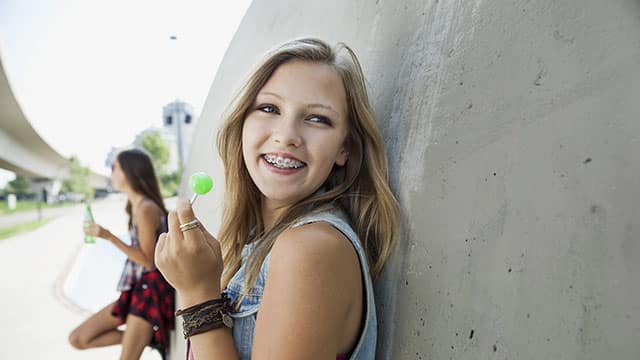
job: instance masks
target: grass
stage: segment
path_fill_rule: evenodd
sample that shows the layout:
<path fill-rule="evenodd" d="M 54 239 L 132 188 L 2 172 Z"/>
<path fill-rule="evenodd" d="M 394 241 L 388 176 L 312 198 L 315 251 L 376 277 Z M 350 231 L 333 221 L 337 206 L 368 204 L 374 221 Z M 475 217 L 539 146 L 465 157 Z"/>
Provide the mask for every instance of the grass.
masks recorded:
<path fill-rule="evenodd" d="M 16 235 L 32 231 L 46 224 L 52 220 L 52 217 L 47 219 L 32 221 L 27 222 L 3 228 L 0 228 L 0 240 L 15 236 Z"/>
<path fill-rule="evenodd" d="M 34 210 L 38 208 L 38 201 L 16 201 L 16 208 L 12 210 L 9 210 L 7 204 L 6 200 L 1 202 L 0 203 L 0 214 L 12 214 L 17 212 Z M 41 209 L 51 208 L 55 208 L 67 206 L 72 206 L 78 204 L 74 202 L 66 202 L 64 203 L 55 203 L 50 205 L 48 204 L 40 203 Z"/>

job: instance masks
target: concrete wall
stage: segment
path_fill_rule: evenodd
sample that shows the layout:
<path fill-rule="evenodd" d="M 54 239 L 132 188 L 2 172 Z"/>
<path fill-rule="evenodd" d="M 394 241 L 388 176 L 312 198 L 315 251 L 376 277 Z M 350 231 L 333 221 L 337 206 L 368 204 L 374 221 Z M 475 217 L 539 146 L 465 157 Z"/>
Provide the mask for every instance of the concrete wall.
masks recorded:
<path fill-rule="evenodd" d="M 526 0 L 328 1 L 256 0 L 250 7 L 218 71 L 196 130 L 186 175 L 201 169 L 213 174 L 217 187 L 195 205 L 198 213 L 214 233 L 219 225 L 223 175 L 214 145 L 220 114 L 249 70 L 268 48 L 295 37 L 310 35 L 350 44 L 361 57 L 378 120 L 388 145 L 394 189 L 405 213 L 402 240 L 377 287 L 380 323 L 379 359 L 640 359 L 640 283 L 632 277 L 640 272 L 639 182 L 640 88 L 640 2 L 635 0 L 530 1 Z M 181 356 L 184 347 L 177 346 L 176 356 Z"/>

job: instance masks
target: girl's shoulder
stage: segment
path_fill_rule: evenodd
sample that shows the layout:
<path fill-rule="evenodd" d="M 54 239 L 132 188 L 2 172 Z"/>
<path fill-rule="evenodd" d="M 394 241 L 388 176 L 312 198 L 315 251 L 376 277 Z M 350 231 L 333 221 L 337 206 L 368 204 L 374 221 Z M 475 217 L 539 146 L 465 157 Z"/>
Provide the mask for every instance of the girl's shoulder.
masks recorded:
<path fill-rule="evenodd" d="M 358 257 L 350 240 L 341 225 L 349 226 L 338 214 L 330 212 L 306 216 L 292 226 L 283 231 L 276 239 L 271 252 L 271 262 L 286 263 L 294 270 L 301 263 L 312 264 L 318 261 L 322 263 L 314 266 L 329 266 L 329 269 L 344 269 L 358 263 Z"/>
<path fill-rule="evenodd" d="M 148 198 L 144 198 L 135 208 L 133 212 L 133 218 L 136 220 L 140 220 L 145 219 L 148 221 L 152 220 L 152 219 L 160 221 L 164 215 L 162 209 L 152 200 Z"/>
<path fill-rule="evenodd" d="M 346 226 L 351 227 L 349 217 L 346 212 L 340 207 L 332 206 L 334 207 L 323 207 L 312 211 L 302 216 L 298 220 L 294 221 L 291 227 L 296 227 L 307 224 L 311 223 L 324 221 L 329 223 L 333 225 Z"/>
<path fill-rule="evenodd" d="M 162 213 L 161 207 L 157 205 L 154 201 L 149 198 L 143 198 L 145 199 L 141 200 L 137 207 L 138 212 L 151 212 Z"/>
<path fill-rule="evenodd" d="M 350 220 L 349 214 L 337 206 L 332 208 L 321 209 L 308 213 L 292 223 L 289 229 L 296 228 L 312 224 L 324 224 L 323 227 L 332 228 L 339 231 L 345 238 L 351 242 L 358 242 L 358 237 Z"/>

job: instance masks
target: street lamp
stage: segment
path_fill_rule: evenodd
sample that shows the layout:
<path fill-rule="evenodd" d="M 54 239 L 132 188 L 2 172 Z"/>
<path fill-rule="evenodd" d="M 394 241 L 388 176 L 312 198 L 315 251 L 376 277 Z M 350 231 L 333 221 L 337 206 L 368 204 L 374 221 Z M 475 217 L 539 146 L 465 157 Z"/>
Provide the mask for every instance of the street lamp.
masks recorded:
<path fill-rule="evenodd" d="M 184 159 L 183 143 L 182 124 L 183 119 L 182 118 L 183 111 L 182 107 L 182 103 L 177 99 L 174 103 L 174 118 L 177 122 L 176 127 L 177 125 L 177 138 L 178 154 L 178 158 L 179 171 L 182 171 L 183 167 Z"/>
<path fill-rule="evenodd" d="M 184 159 L 183 143 L 182 126 L 182 106 L 180 102 L 177 96 L 174 102 L 172 118 L 176 123 L 177 140 L 178 154 L 178 163 L 179 171 L 182 171 L 183 167 Z M 169 40 L 173 40 L 177 41 L 177 35 L 171 35 Z M 181 65 L 176 60 L 176 73 L 178 67 Z M 177 59 L 178 50 L 173 54 L 176 54 L 175 58 Z"/>

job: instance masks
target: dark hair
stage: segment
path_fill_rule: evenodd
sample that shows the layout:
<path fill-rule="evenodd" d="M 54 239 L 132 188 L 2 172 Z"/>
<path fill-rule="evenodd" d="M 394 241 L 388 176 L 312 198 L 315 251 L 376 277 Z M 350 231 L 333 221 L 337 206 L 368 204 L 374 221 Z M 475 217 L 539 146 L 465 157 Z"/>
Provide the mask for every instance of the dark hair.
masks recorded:
<path fill-rule="evenodd" d="M 163 211 L 164 215 L 168 215 L 161 196 L 157 179 L 151 159 L 147 153 L 139 149 L 128 149 L 120 152 L 117 156 L 117 160 L 128 182 L 134 191 L 142 194 L 153 201 Z M 129 229 L 132 225 L 132 205 L 129 199 L 126 206 L 126 211 L 129 216 Z"/>

